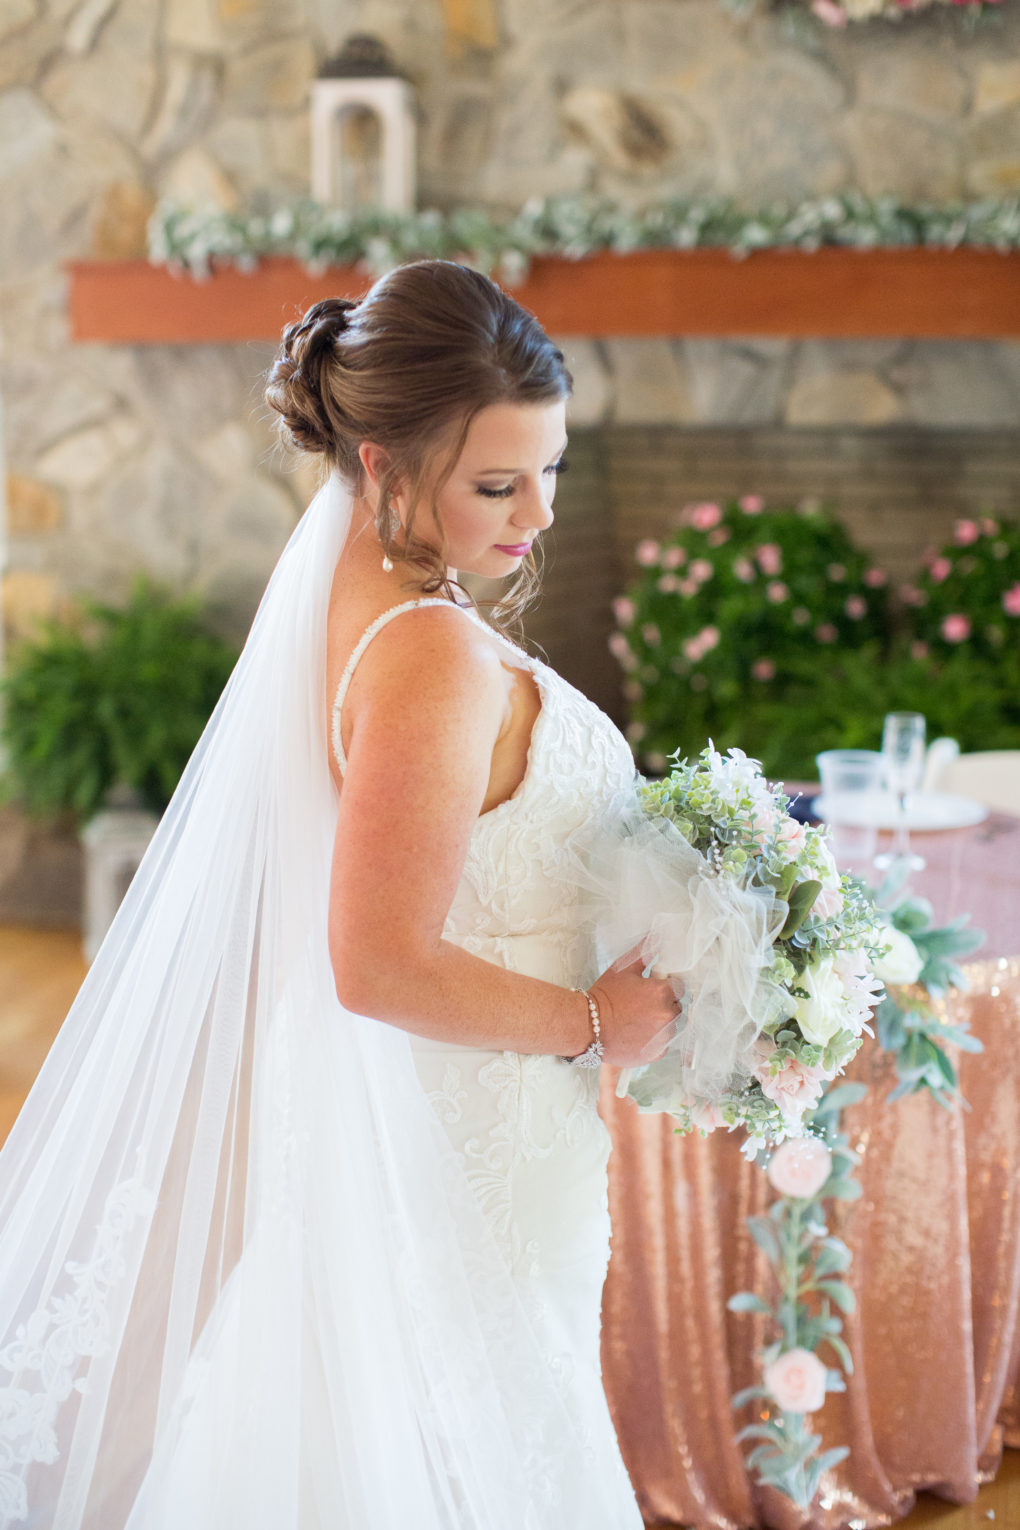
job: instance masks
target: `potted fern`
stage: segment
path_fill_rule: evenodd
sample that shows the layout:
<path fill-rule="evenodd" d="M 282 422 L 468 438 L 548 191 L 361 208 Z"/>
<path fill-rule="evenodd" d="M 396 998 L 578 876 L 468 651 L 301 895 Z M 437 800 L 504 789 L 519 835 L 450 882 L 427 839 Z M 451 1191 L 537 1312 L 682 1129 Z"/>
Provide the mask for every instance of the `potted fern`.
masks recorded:
<path fill-rule="evenodd" d="M 72 817 L 78 824 L 86 855 L 85 946 L 91 959 L 233 666 L 237 651 L 203 625 L 195 599 L 179 599 L 147 579 L 140 579 L 123 606 L 84 600 L 68 622 L 46 622 L 37 636 L 14 648 L 0 690 L 5 766 L 0 795 L 36 817 Z"/>

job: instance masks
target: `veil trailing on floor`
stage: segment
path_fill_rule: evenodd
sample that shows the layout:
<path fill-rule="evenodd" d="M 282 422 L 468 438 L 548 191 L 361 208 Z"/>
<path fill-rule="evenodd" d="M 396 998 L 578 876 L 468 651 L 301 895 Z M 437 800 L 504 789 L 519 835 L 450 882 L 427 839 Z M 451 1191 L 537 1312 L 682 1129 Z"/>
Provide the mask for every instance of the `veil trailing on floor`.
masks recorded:
<path fill-rule="evenodd" d="M 0 1525 L 66 1530 L 524 1530 L 563 1530 L 562 1510 L 540 1498 L 528 1460 L 547 1437 L 578 1451 L 572 1480 L 585 1482 L 585 1457 L 502 1256 L 417 1077 L 406 1033 L 342 1009 L 327 951 L 328 876 L 339 802 L 327 763 L 325 708 L 326 617 L 334 566 L 350 526 L 351 496 L 334 476 L 309 506 L 274 571 L 242 656 L 0 1159 Z M 513 1373 L 529 1406 L 510 1415 L 497 1379 Z M 577 1523 L 600 1523 L 594 1473 L 590 1504 L 571 1504 Z"/>

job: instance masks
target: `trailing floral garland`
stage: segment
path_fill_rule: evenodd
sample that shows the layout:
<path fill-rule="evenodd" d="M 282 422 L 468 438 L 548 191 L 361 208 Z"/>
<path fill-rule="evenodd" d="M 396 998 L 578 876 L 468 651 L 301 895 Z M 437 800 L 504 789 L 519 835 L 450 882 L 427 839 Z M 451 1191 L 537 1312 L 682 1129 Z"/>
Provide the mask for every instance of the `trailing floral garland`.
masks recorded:
<path fill-rule="evenodd" d="M 478 207 L 399 214 L 373 210 L 348 213 L 305 200 L 286 206 L 239 211 L 191 208 L 168 202 L 157 207 L 149 228 L 150 260 L 201 278 L 218 264 L 252 270 L 266 256 L 293 256 L 312 270 L 353 263 L 381 273 L 411 258 L 459 258 L 498 273 L 509 284 L 522 280 L 533 257 L 550 254 L 575 260 L 599 251 L 622 253 L 646 249 L 728 248 L 738 258 L 768 247 L 814 251 L 826 244 L 864 249 L 884 247 L 990 247 L 1004 252 L 1020 248 L 1020 197 L 941 205 L 905 203 L 891 196 L 870 199 L 854 189 L 794 205 L 771 203 L 755 211 L 742 210 L 728 198 L 666 199 L 635 210 L 589 195 L 530 200 L 518 213 L 503 215 Z"/>
<path fill-rule="evenodd" d="M 841 1127 L 842 1111 L 865 1096 L 866 1086 L 840 1083 L 829 1088 L 809 1119 L 812 1136 L 784 1141 L 766 1161 L 767 1175 L 778 1196 L 766 1215 L 747 1219 L 750 1233 L 770 1264 L 775 1292 L 771 1302 L 749 1290 L 735 1294 L 728 1303 L 731 1311 L 758 1313 L 770 1319 L 774 1335 L 761 1355 L 762 1381 L 732 1398 L 735 1409 L 755 1401 L 758 1415 L 737 1437 L 756 1442 L 746 1461 L 761 1483 L 773 1486 L 802 1508 L 809 1507 L 824 1473 L 850 1454 L 843 1445 L 820 1452 L 821 1436 L 812 1432 L 808 1419 L 823 1407 L 826 1393 L 845 1390 L 844 1374 L 852 1374 L 852 1356 L 842 1337 L 842 1317 L 854 1309 L 854 1295 L 845 1278 L 853 1256 L 844 1242 L 829 1233 L 824 1202 L 858 1198 L 861 1188 L 852 1175 L 857 1160 Z M 887 988 L 876 1014 L 879 1045 L 892 1054 L 900 1081 L 888 1100 L 925 1090 L 947 1107 L 960 1099 L 957 1075 L 946 1045 L 977 1053 L 982 1045 L 963 1025 L 948 1027 L 935 1020 L 930 1001 L 967 984 L 956 958 L 973 951 L 984 938 L 980 931 L 964 928 L 965 919 L 935 928 L 930 905 L 920 897 L 899 894 L 903 878 L 891 875 L 875 896 L 887 915 L 887 952 L 874 969 Z M 826 1365 L 817 1352 L 827 1345 L 842 1368 Z"/>

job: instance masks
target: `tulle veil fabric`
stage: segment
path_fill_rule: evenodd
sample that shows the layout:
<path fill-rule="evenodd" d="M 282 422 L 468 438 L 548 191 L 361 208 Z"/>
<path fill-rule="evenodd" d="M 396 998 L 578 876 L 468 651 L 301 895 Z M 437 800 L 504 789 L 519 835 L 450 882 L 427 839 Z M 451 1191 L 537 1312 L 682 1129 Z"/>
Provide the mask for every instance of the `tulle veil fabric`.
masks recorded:
<path fill-rule="evenodd" d="M 565 1473 L 577 1487 L 572 1522 L 603 1525 L 597 1486 L 502 1256 L 418 1080 L 405 1033 L 341 1008 L 327 951 L 328 878 L 338 801 L 326 760 L 325 626 L 333 571 L 350 525 L 351 496 L 333 475 L 301 519 L 272 576 L 242 656 L 0 1158 L 0 1526 L 61 1530 L 503 1530 L 563 1530 L 563 1505 L 543 1493 L 528 1463 L 544 1437 L 562 1442 Z M 507 1377 L 529 1406 L 507 1407 Z"/>

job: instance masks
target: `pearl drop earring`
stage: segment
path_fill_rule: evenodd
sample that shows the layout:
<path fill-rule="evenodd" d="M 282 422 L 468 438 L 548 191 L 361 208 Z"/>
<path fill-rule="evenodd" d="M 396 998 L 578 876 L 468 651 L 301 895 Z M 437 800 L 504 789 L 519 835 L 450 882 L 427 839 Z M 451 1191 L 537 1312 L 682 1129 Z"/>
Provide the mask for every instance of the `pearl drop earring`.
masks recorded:
<path fill-rule="evenodd" d="M 382 561 L 382 568 L 384 572 L 388 573 L 392 571 L 394 566 L 388 555 L 384 554 Z"/>

